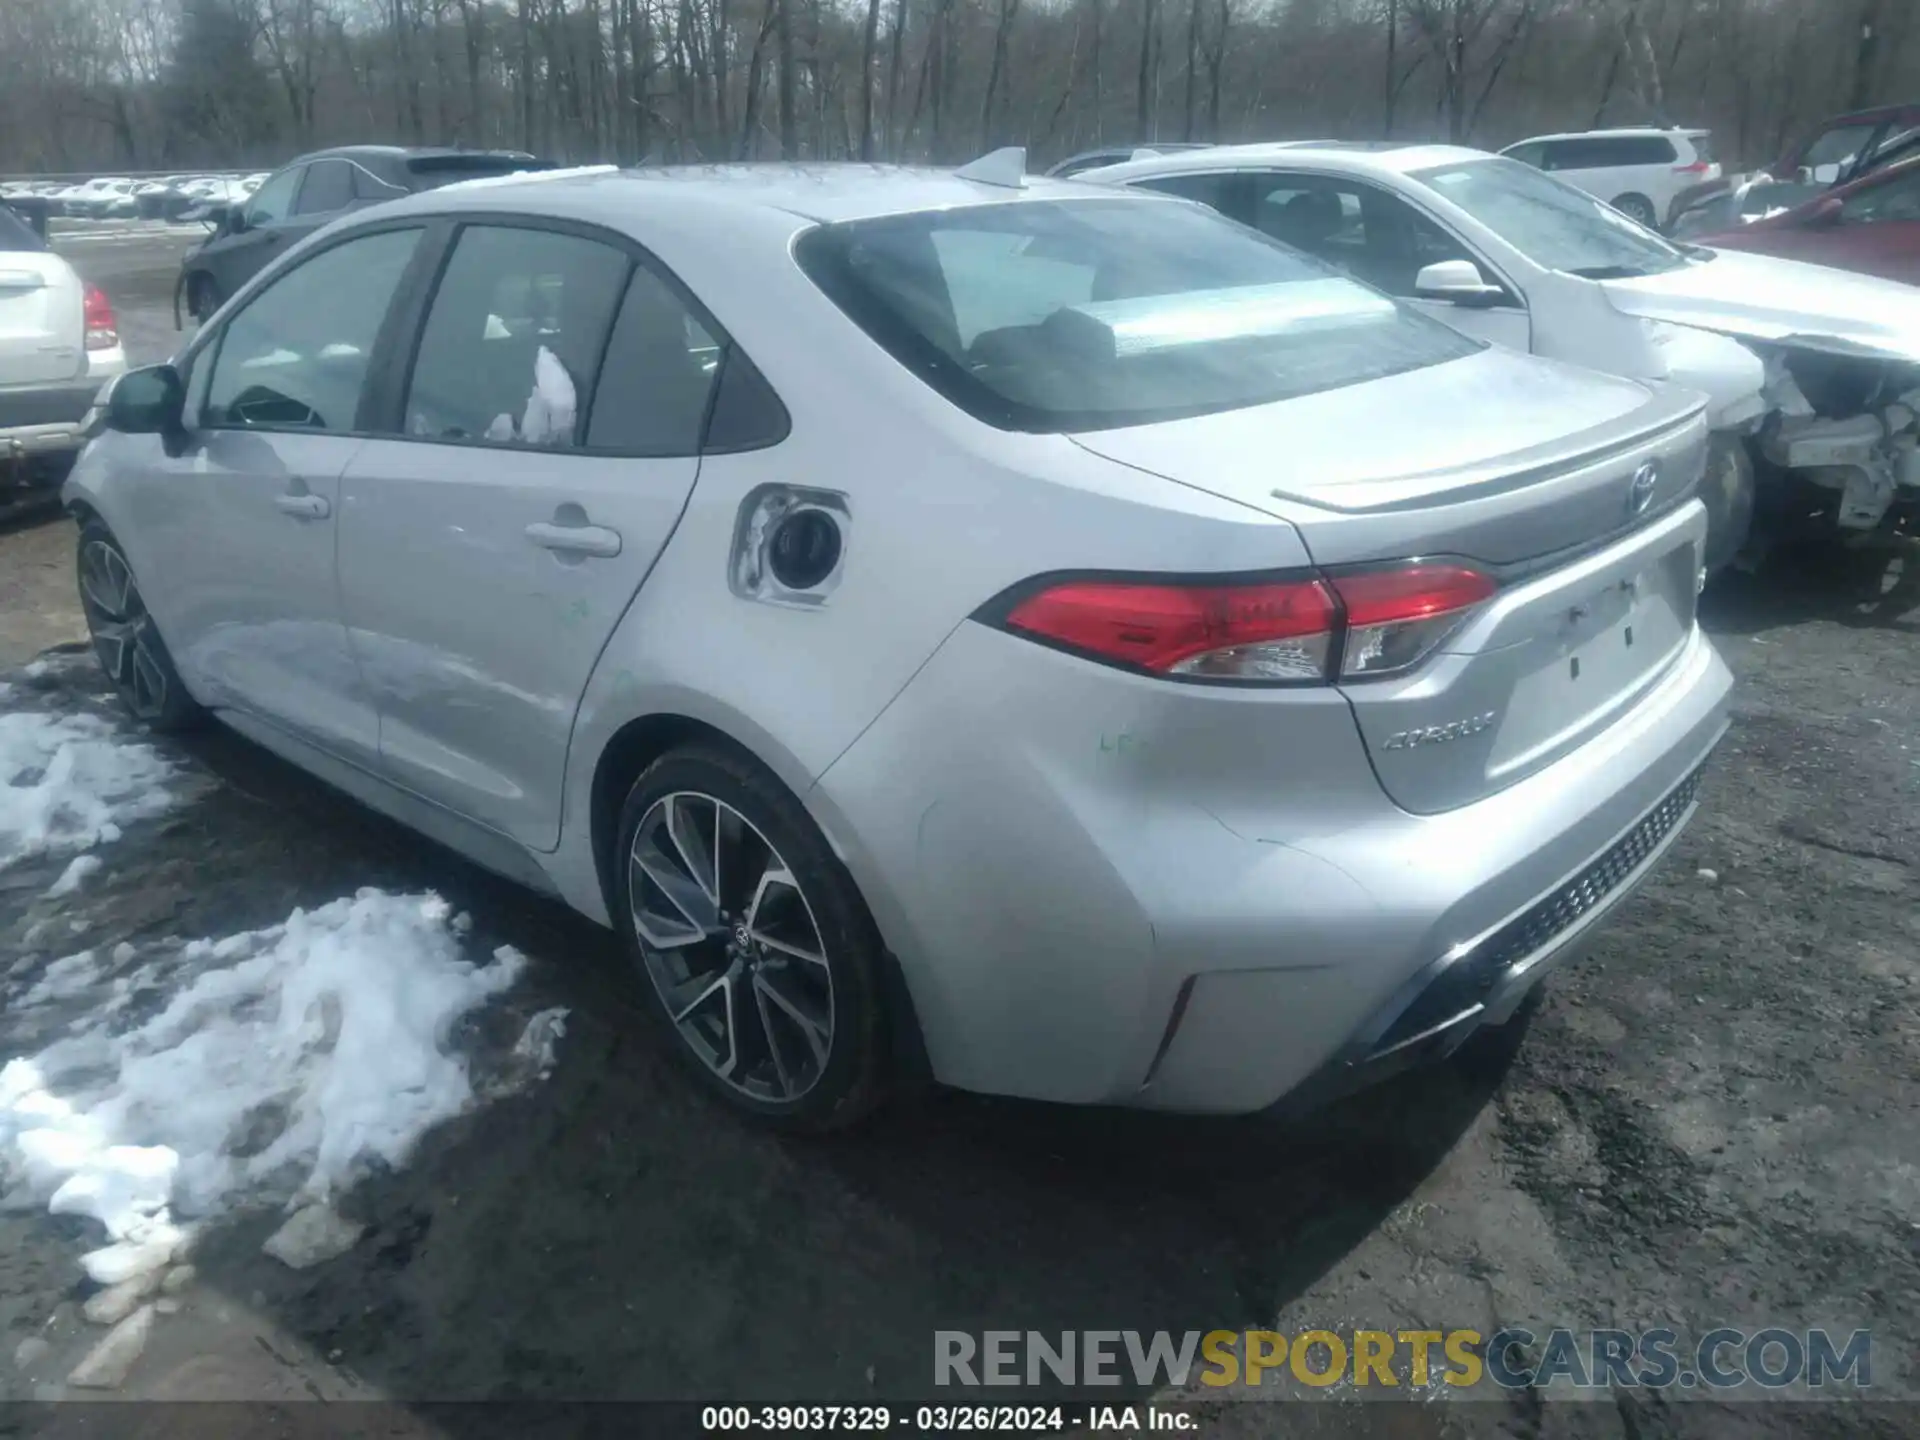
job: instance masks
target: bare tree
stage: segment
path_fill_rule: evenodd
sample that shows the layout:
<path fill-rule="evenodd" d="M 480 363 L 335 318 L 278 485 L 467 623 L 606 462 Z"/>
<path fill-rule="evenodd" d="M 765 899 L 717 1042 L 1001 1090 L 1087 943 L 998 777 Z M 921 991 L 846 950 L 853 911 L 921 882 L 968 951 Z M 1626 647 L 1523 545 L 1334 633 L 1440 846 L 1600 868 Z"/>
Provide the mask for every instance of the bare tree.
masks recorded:
<path fill-rule="evenodd" d="M 881 0 L 868 0 L 862 48 L 861 71 L 861 124 L 858 154 L 863 161 L 874 160 L 874 69 Z"/>
<path fill-rule="evenodd" d="M 1150 121 L 1154 113 L 1154 73 L 1158 15 L 1158 0 L 1142 0 L 1142 22 L 1137 83 L 1135 137 L 1139 142 L 1153 138 Z"/>
<path fill-rule="evenodd" d="M 1019 0 L 998 0 L 998 16 L 994 32 L 990 64 L 981 108 L 980 131 L 980 150 L 984 153 L 992 144 L 994 105 L 999 93 L 1001 80 L 1007 66 L 1008 46 L 1011 29 L 1019 9 Z"/>

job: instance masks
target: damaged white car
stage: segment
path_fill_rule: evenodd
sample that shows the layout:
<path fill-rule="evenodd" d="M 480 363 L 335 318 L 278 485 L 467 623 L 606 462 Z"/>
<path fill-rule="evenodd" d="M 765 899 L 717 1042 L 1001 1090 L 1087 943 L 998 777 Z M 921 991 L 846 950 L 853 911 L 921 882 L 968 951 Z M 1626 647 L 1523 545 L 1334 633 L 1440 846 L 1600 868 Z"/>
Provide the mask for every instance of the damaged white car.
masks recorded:
<path fill-rule="evenodd" d="M 1150 188 L 1202 201 L 1488 342 L 1646 381 L 1670 383 L 1708 395 L 1715 443 L 1704 495 L 1714 519 L 1708 561 L 1714 569 L 1781 539 L 1834 530 L 1864 535 L 1898 527 L 1920 508 L 1920 289 L 1816 266 L 1671 242 L 1547 174 L 1510 160 L 1459 147 L 1322 144 L 1225 147 L 1143 159 L 1083 174 L 1079 180 Z"/>

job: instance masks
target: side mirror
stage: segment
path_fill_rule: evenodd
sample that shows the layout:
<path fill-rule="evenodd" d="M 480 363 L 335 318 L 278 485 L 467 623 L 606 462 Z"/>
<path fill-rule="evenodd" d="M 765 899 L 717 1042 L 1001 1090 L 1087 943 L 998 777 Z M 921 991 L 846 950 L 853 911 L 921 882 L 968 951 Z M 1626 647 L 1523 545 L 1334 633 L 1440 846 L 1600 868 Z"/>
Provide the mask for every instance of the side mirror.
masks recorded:
<path fill-rule="evenodd" d="M 184 436 L 185 385 L 180 373 L 170 364 L 161 364 L 127 371 L 112 381 L 101 400 L 106 428 L 125 434 L 158 434 L 171 440 Z"/>
<path fill-rule="evenodd" d="M 1499 304 L 1506 296 L 1500 287 L 1488 284 L 1476 264 L 1469 260 L 1457 259 L 1437 262 L 1423 267 L 1415 278 L 1414 291 L 1418 298 L 1442 301 L 1469 308 L 1486 308 Z"/>
<path fill-rule="evenodd" d="M 1839 225 L 1842 221 L 1845 206 L 1843 200 L 1835 196 L 1827 196 L 1818 200 L 1808 213 L 1805 223 L 1810 228 L 1828 228 Z"/>
<path fill-rule="evenodd" d="M 220 224 L 220 232 L 228 234 L 241 234 L 248 228 L 248 221 L 244 204 L 229 204 L 224 209 Z"/>

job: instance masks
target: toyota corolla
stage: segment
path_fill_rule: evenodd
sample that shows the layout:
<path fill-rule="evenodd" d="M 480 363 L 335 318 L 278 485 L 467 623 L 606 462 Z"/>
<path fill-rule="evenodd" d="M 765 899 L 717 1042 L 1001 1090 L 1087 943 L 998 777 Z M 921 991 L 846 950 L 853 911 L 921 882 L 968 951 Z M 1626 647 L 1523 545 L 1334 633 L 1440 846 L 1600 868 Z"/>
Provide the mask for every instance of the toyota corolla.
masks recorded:
<path fill-rule="evenodd" d="M 616 929 L 691 1070 L 736 1107 L 800 1128 L 851 1122 L 914 1070 L 956 1087 L 1052 1100 L 1237 1113 L 1336 1093 L 1498 1024 L 1649 872 L 1692 814 L 1702 766 L 1722 733 L 1730 675 L 1694 620 L 1705 534 L 1703 400 L 1487 346 L 1191 201 L 1023 178 L 1017 154 L 946 172 L 832 166 L 568 172 L 454 186 L 347 217 L 298 245 L 226 303 L 172 361 L 118 380 L 65 494 L 80 522 L 78 581 L 100 659 L 135 714 L 158 729 L 218 719 L 421 832 Z"/>

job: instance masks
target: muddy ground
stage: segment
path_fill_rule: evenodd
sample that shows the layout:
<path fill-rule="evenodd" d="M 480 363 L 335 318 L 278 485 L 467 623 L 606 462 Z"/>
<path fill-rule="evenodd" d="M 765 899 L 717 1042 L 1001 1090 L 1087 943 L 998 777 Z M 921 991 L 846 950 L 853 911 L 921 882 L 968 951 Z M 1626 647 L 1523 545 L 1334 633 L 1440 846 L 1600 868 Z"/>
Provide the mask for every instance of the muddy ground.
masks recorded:
<path fill-rule="evenodd" d="M 238 931 L 368 885 L 439 891 L 537 962 L 516 1006 L 570 1005 L 573 1017 L 550 1080 L 437 1132 L 406 1169 L 364 1185 L 342 1207 L 370 1229 L 351 1253 L 306 1273 L 287 1270 L 258 1249 L 278 1216 L 247 1217 L 202 1243 L 199 1286 L 158 1334 L 126 1394 L 433 1398 L 927 1399 L 935 1329 L 1495 1328 L 1499 1324 L 1872 1329 L 1874 1392 L 1914 1401 L 1920 1322 L 1920 809 L 1920 685 L 1913 662 L 1920 615 L 1866 619 L 1839 585 L 1784 564 L 1707 596 L 1708 622 L 1741 678 L 1733 728 L 1706 784 L 1701 812 L 1652 885 L 1620 912 L 1590 958 L 1556 976 L 1524 1035 L 1348 1103 L 1310 1126 L 1181 1120 L 940 1096 L 850 1140 L 790 1143 L 735 1122 L 702 1098 L 640 1024 L 638 983 L 604 932 L 471 869 L 219 731 L 173 750 L 207 782 L 198 801 L 102 850 L 108 867 L 81 896 L 45 900 L 53 862 L 0 878 L 0 969 L 52 943 L 24 937 L 36 921 L 84 922 L 88 944 Z M 1793 1410 L 1672 1392 L 1561 1406 L 1524 1393 L 1495 1404 L 1400 1406 L 1380 1434 L 1622 1435 L 1915 1433 L 1920 1410 L 1831 1403 Z M 92 1242 L 75 1222 L 0 1214 L 0 1398 L 53 1396 L 86 1335 L 75 1256 Z M 1208 1406 L 1203 1434 L 1359 1433 L 1326 1406 L 1262 1404 L 1270 1389 Z M 55 567 L 22 583 L 13 556 L 60 544 L 37 531 L 0 538 L 6 611 L 71 608 L 70 579 Z M 84 655 L 18 685 L 12 705 L 87 707 L 98 682 Z M 8 1361 L 29 1335 L 49 1343 L 26 1368 Z M 445 1433 L 468 1423 L 438 1412 L 420 1422 Z M 0 1018 L 0 1056 L 24 1046 Z"/>

